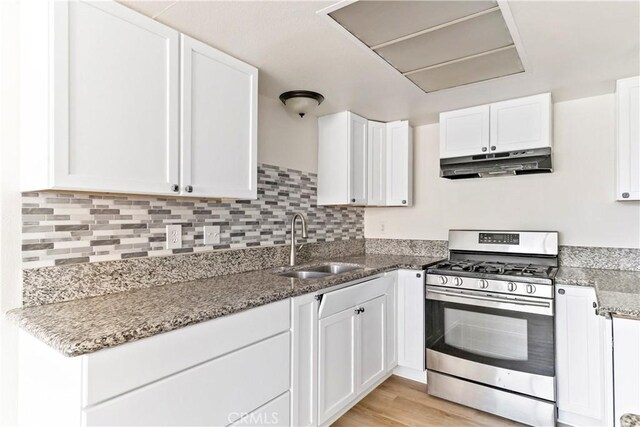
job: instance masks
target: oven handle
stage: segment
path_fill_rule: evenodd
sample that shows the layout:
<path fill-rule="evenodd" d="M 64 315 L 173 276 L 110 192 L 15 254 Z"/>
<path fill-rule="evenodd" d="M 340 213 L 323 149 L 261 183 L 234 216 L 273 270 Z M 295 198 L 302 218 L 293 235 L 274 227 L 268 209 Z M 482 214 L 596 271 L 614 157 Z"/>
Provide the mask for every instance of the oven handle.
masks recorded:
<path fill-rule="evenodd" d="M 515 300 L 503 298 L 466 294 L 468 293 L 449 292 L 427 288 L 426 299 L 432 299 L 453 302 L 461 302 L 460 300 L 470 299 L 475 300 L 475 304 L 486 307 L 501 308 L 508 310 L 526 312 L 553 316 L 553 307 L 551 301 L 533 301 Z M 429 298 L 429 294 L 436 294 L 441 295 L 444 297 Z M 521 306 L 506 308 L 502 307 L 502 305 Z"/>

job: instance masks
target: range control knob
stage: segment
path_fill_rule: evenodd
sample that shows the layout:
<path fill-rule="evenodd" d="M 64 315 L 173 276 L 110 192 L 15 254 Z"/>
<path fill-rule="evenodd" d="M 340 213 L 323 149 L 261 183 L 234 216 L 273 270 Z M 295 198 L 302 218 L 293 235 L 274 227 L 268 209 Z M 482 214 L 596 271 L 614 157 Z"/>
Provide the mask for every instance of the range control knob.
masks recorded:
<path fill-rule="evenodd" d="M 446 284 L 448 280 L 446 276 L 441 276 L 440 275 L 439 280 L 441 284 Z"/>
<path fill-rule="evenodd" d="M 454 281 L 455 286 L 461 286 L 463 284 L 463 280 L 461 278 L 457 277 L 456 278 L 455 276 Z"/>
<path fill-rule="evenodd" d="M 526 292 L 529 294 L 534 294 L 536 292 L 536 288 L 535 286 L 531 284 L 527 284 L 526 287 Z"/>
<path fill-rule="evenodd" d="M 513 282 L 509 282 L 507 286 L 507 287 L 510 292 L 513 292 L 517 290 L 517 285 Z"/>
<path fill-rule="evenodd" d="M 488 281 L 484 279 L 480 279 L 478 282 L 478 287 L 481 289 L 486 289 L 488 286 Z"/>

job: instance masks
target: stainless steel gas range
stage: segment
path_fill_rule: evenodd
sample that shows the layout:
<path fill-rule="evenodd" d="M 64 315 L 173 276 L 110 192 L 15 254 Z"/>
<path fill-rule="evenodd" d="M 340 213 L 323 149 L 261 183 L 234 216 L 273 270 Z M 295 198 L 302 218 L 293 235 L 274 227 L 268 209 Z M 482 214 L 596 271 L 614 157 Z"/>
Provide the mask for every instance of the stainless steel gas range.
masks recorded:
<path fill-rule="evenodd" d="M 459 403 L 527 424 L 539 426 L 555 425 L 555 416 L 554 279 L 557 270 L 558 232 L 450 230 L 449 235 L 449 259 L 428 269 L 426 281 L 426 347 L 428 394 Z"/>

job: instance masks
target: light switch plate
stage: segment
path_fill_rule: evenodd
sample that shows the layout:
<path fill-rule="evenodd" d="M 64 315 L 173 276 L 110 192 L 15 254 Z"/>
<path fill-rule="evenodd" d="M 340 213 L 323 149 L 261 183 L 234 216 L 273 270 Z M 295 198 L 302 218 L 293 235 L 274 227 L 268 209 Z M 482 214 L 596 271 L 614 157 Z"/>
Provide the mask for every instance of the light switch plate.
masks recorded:
<path fill-rule="evenodd" d="M 220 226 L 204 226 L 204 244 L 207 245 L 220 244 Z"/>
<path fill-rule="evenodd" d="M 181 225 L 166 225 L 166 249 L 177 249 L 182 247 L 182 234 Z"/>

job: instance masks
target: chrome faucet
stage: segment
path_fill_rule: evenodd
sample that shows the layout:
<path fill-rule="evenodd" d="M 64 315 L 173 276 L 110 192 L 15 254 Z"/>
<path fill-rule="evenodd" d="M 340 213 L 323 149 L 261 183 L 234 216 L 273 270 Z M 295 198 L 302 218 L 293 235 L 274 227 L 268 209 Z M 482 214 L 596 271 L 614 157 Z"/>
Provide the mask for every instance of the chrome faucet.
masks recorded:
<path fill-rule="evenodd" d="M 296 247 L 296 235 L 295 231 L 296 219 L 300 218 L 302 227 L 302 238 L 308 238 L 306 220 L 303 214 L 299 213 L 294 213 L 291 223 L 291 238 L 290 261 L 290 266 L 295 266 L 296 260 L 296 254 L 297 250 L 303 246 L 301 244 L 299 248 Z"/>

